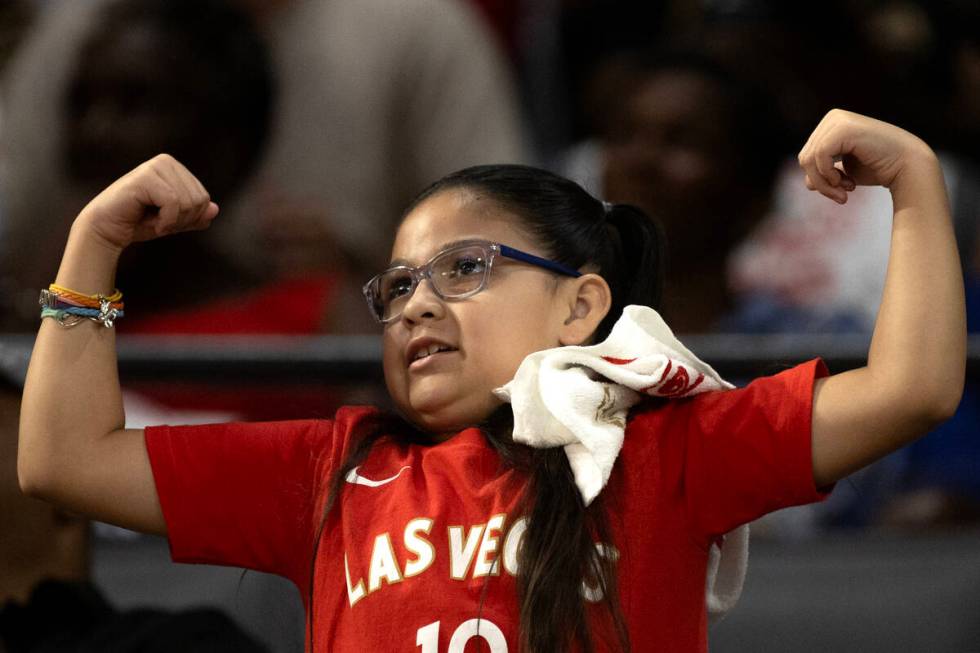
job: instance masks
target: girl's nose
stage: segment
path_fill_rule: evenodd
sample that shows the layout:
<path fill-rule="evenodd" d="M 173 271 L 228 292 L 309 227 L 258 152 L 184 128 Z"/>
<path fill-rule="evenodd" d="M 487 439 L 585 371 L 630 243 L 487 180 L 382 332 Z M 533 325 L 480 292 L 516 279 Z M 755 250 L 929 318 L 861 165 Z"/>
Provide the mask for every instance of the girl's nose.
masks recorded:
<path fill-rule="evenodd" d="M 418 285 L 404 306 L 402 314 L 402 319 L 414 324 L 426 319 L 441 319 L 445 313 L 444 301 L 435 293 L 430 280 L 424 278 Z"/>

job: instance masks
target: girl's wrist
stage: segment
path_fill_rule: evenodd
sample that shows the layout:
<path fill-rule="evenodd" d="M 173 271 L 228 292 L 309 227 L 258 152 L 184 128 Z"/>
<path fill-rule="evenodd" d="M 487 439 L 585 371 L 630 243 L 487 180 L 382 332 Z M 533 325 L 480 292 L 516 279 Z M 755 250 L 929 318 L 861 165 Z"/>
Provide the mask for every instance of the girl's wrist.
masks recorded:
<path fill-rule="evenodd" d="M 945 198 L 946 188 L 941 166 L 937 155 L 925 142 L 920 140 L 917 146 L 910 149 L 905 156 L 905 164 L 889 187 L 895 210 L 933 201 L 935 195 L 942 194 Z"/>
<path fill-rule="evenodd" d="M 111 294 L 114 289 L 116 268 L 122 249 L 109 243 L 81 219 L 76 219 L 71 228 L 55 283 L 85 294 Z"/>
<path fill-rule="evenodd" d="M 73 239 L 85 244 L 86 247 L 99 248 L 108 255 L 118 259 L 125 247 L 113 241 L 105 236 L 100 229 L 95 226 L 97 218 L 86 209 L 79 214 L 72 224 L 69 236 L 69 242 Z"/>

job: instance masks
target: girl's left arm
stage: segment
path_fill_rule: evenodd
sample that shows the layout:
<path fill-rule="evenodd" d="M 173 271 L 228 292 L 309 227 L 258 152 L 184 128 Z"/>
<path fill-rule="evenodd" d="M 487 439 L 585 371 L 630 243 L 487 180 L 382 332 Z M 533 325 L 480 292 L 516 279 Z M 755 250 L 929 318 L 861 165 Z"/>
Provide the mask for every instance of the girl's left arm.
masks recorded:
<path fill-rule="evenodd" d="M 942 173 L 936 155 L 923 141 L 898 127 L 849 112 L 833 110 L 821 121 L 798 156 L 809 188 L 843 204 L 856 185 L 883 185 L 891 191 L 894 208 L 890 253 L 884 291 L 871 342 L 866 366 L 818 380 L 814 392 L 812 432 L 812 463 L 816 487 L 828 485 L 921 436 L 955 413 L 964 385 L 966 349 L 965 301 L 962 275 Z"/>

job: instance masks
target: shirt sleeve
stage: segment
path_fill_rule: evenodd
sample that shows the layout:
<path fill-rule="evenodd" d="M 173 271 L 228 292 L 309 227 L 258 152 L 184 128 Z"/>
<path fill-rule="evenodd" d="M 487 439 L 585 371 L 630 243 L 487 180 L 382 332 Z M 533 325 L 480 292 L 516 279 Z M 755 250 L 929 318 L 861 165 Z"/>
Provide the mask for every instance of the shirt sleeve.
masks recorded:
<path fill-rule="evenodd" d="M 682 481 L 692 525 L 704 537 L 713 538 L 780 508 L 822 500 L 832 488 L 816 488 L 813 481 L 811 438 L 812 405 L 814 381 L 829 374 L 821 360 L 813 360 L 776 375 L 755 380 L 744 388 L 706 393 L 693 398 L 686 406 L 683 475 Z"/>
<path fill-rule="evenodd" d="M 336 460 L 340 459 L 342 444 L 334 435 L 334 422 L 323 420 L 152 427 L 145 430 L 145 440 L 167 529 L 172 558 L 178 562 L 205 563 L 238 566 L 286 576 L 302 587 L 309 568 L 313 540 L 320 517 L 315 512 L 323 478 L 328 478 Z"/>

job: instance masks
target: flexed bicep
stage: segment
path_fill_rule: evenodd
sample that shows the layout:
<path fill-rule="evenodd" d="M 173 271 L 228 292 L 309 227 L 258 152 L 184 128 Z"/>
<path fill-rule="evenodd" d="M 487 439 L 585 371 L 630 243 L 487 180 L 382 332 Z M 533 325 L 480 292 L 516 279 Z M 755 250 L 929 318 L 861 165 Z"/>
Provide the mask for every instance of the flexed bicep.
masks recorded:
<path fill-rule="evenodd" d="M 820 486 L 833 482 L 923 435 L 954 413 L 963 390 L 966 352 L 965 306 L 962 276 L 942 173 L 936 155 L 921 139 L 895 126 L 849 112 L 832 111 L 823 119 L 799 155 L 808 187 L 842 203 L 854 184 L 881 184 L 890 190 L 894 206 L 891 245 L 884 292 L 865 367 L 828 377 L 817 385 L 814 392 L 812 445 L 814 481 Z"/>
<path fill-rule="evenodd" d="M 130 171 L 93 199 L 74 221 L 52 292 L 61 300 L 57 307 L 47 307 L 42 320 L 31 358 L 22 401 L 19 432 L 18 475 L 23 490 L 76 512 L 138 530 L 161 533 L 166 531 L 141 430 L 127 430 L 118 376 L 113 319 L 104 319 L 111 296 L 116 303 L 115 272 L 121 252 L 132 242 L 207 227 L 219 211 L 204 188 L 188 169 L 168 155 L 159 155 Z M 98 309 L 98 317 L 87 319 L 92 308 Z M 122 311 L 122 304 L 112 303 L 112 309 Z"/>

